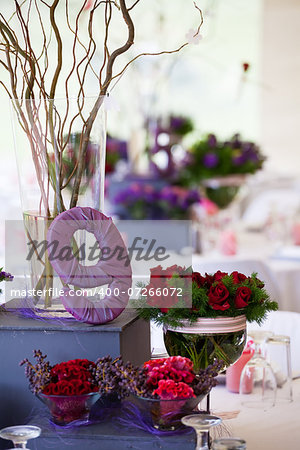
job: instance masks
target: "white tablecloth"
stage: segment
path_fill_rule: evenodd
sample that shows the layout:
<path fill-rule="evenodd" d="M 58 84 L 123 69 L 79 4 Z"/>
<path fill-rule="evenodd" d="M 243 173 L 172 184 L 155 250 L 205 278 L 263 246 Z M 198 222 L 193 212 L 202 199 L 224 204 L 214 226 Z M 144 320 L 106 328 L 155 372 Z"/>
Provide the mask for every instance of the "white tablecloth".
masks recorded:
<path fill-rule="evenodd" d="M 281 403 L 268 410 L 248 408 L 240 405 L 239 394 L 234 394 L 227 391 L 224 385 L 220 385 L 214 388 L 211 393 L 211 409 L 214 414 L 219 415 L 225 412 L 238 412 L 237 417 L 228 419 L 223 419 L 223 428 L 212 434 L 213 438 L 219 431 L 224 437 L 229 435 L 245 439 L 247 443 L 247 450 L 295 450 L 300 448 L 300 428 L 299 424 L 300 408 L 300 380 L 293 380 L 293 390 L 294 400 L 290 403 Z"/>

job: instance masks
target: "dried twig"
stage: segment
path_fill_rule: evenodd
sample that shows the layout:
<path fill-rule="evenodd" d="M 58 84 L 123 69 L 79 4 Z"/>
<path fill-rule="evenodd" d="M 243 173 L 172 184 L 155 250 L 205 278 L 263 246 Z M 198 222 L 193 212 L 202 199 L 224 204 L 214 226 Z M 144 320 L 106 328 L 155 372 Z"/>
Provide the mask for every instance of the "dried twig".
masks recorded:
<path fill-rule="evenodd" d="M 81 20 L 86 12 L 87 0 L 84 0 L 75 15 L 75 22 L 72 26 L 69 11 L 72 6 L 70 0 L 13 0 L 14 10 L 8 20 L 0 13 L 0 58 L 1 67 L 8 73 L 10 86 L 0 79 L 0 84 L 14 102 L 14 107 L 18 115 L 20 125 L 27 135 L 30 145 L 45 212 L 48 217 L 55 215 L 65 208 L 62 192 L 72 181 L 72 195 L 69 207 L 77 206 L 83 176 L 84 162 L 92 128 L 112 81 L 121 77 L 131 63 L 143 56 L 156 56 L 175 53 L 187 46 L 187 41 L 173 50 L 165 50 L 155 53 L 140 53 L 127 62 L 118 73 L 114 73 L 114 68 L 117 58 L 128 51 L 134 45 L 135 27 L 130 12 L 139 4 L 140 0 L 131 1 L 131 5 L 127 5 L 130 0 L 96 0 L 90 9 L 84 39 L 80 33 L 82 25 L 86 22 Z M 63 180 L 63 155 L 72 132 L 72 127 L 77 117 L 82 120 L 82 128 L 77 160 L 67 180 Z M 127 28 L 127 35 L 122 45 L 110 52 L 109 45 L 109 32 L 112 22 L 112 18 L 115 13 L 121 15 Z M 64 63 L 64 47 L 58 17 L 60 4 L 64 5 L 64 18 L 66 22 L 66 29 L 73 35 L 71 47 L 73 60 L 65 76 Z M 97 73 L 93 65 L 97 44 L 93 29 L 98 11 L 104 16 L 103 60 Z M 98 96 L 88 116 L 83 116 L 87 75 L 89 70 L 97 77 L 99 85 Z M 71 116 L 69 100 L 71 78 L 77 79 L 78 87 L 77 95 L 78 111 Z M 57 110 L 53 101 L 62 82 L 67 99 L 66 108 L 63 112 Z M 37 44 L 31 37 L 33 14 L 37 16 L 35 23 L 40 27 L 41 41 Z M 49 63 L 49 46 L 55 46 L 56 56 L 56 63 L 53 69 Z M 55 193 L 55 203 L 52 209 L 49 204 L 49 190 L 51 186 Z M 194 35 L 199 34 L 203 21 L 202 12 L 195 2 L 194 4 L 201 17 L 201 21 Z M 54 170 L 49 167 L 51 155 L 54 155 Z M 41 110 L 45 113 L 44 125 L 41 121 Z M 30 103 L 21 99 L 30 99 Z M 50 130 L 50 139 L 46 134 Z M 46 176 L 42 175 L 46 168 Z"/>

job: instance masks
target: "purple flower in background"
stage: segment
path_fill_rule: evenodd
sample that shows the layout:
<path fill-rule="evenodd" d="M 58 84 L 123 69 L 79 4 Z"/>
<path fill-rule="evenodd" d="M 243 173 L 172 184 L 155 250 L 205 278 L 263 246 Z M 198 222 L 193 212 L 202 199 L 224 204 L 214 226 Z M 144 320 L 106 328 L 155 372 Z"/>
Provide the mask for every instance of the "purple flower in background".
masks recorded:
<path fill-rule="evenodd" d="M 107 136 L 106 145 L 106 159 L 105 170 L 106 174 L 108 174 L 112 172 L 114 172 L 116 165 L 120 159 L 127 160 L 127 143 L 126 141 L 111 137 L 110 135 Z"/>
<path fill-rule="evenodd" d="M 224 141 L 217 139 L 215 135 L 211 133 L 206 135 L 205 137 L 195 142 L 190 149 L 190 157 L 183 160 L 184 164 L 181 173 L 179 173 L 179 179 L 182 185 L 187 186 L 194 186 L 202 180 L 214 177 L 224 177 L 229 175 L 244 174 L 253 174 L 258 170 L 262 168 L 265 158 L 260 151 L 259 146 L 252 142 L 242 140 L 239 134 L 235 134 L 230 140 Z"/>
<path fill-rule="evenodd" d="M 0 281 L 12 281 L 14 277 L 14 276 L 7 272 L 1 270 L 0 275 Z"/>
<path fill-rule="evenodd" d="M 169 188 L 165 189 L 162 190 L 160 197 L 160 199 L 168 202 L 170 204 L 168 205 L 176 206 L 176 205 L 178 201 L 178 197 L 176 193 L 174 192 Z"/>
<path fill-rule="evenodd" d="M 170 127 L 175 130 L 178 129 L 179 129 L 185 124 L 186 120 L 185 118 L 181 117 L 176 117 L 172 116 L 170 119 Z"/>
<path fill-rule="evenodd" d="M 198 203 L 202 200 L 201 199 L 199 192 L 197 190 L 193 189 L 194 190 L 190 190 L 186 191 L 185 198 L 183 199 L 182 206 L 184 209 L 187 208 L 193 204 Z"/>
<path fill-rule="evenodd" d="M 227 142 L 226 144 L 232 147 L 234 149 L 243 147 L 242 146 L 242 142 L 239 134 L 235 134 L 231 140 L 232 141 Z"/>
<path fill-rule="evenodd" d="M 215 148 L 217 144 L 217 140 L 215 135 L 213 134 L 209 134 L 207 139 L 207 143 L 209 147 L 214 148 Z"/>
<path fill-rule="evenodd" d="M 245 153 L 250 151 L 254 150 L 254 144 L 250 142 L 245 142 L 242 146 L 243 153 L 244 151 Z"/>
<path fill-rule="evenodd" d="M 127 159 L 127 141 L 111 137 L 112 136 L 107 136 L 106 147 L 106 151 L 109 153 L 116 153 L 123 159 Z"/>
<path fill-rule="evenodd" d="M 210 153 L 206 153 L 203 157 L 203 163 L 206 168 L 212 168 L 216 167 L 219 161 L 219 156 L 212 152 L 208 152 Z"/>
<path fill-rule="evenodd" d="M 236 166 L 240 166 L 244 164 L 247 160 L 247 155 L 244 153 L 241 154 L 237 156 L 234 156 L 232 159 L 233 164 Z"/>
<path fill-rule="evenodd" d="M 179 219 L 186 218 L 188 213 L 187 211 L 188 207 L 195 203 L 200 202 L 200 196 L 197 190 L 189 190 L 176 186 L 166 186 L 162 189 L 156 188 L 148 184 L 141 184 L 135 183 L 130 186 L 119 193 L 115 198 L 115 204 L 122 206 L 123 210 L 121 214 L 127 218 L 138 219 Z"/>
<path fill-rule="evenodd" d="M 251 161 L 255 163 L 257 163 L 259 161 L 259 157 L 256 151 L 255 152 L 255 148 L 252 148 L 248 150 L 245 154 L 247 158 L 247 160 Z"/>
<path fill-rule="evenodd" d="M 200 202 L 201 198 L 199 192 L 195 189 L 187 191 L 187 198 L 190 203 L 199 202 Z"/>

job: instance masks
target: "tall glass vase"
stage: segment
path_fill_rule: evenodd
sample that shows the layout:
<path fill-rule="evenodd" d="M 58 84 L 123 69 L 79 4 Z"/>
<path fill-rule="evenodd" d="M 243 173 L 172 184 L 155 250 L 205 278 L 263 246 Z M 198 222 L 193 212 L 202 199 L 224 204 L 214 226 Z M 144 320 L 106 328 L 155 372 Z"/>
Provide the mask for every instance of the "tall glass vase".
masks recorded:
<path fill-rule="evenodd" d="M 104 104 L 104 97 L 80 97 L 80 98 L 48 99 L 42 98 L 26 100 L 12 99 L 12 117 L 14 137 L 18 168 L 21 199 L 28 251 L 27 256 L 30 265 L 29 272 L 25 279 L 26 288 L 35 303 L 50 309 L 55 295 L 63 287 L 63 283 L 55 273 L 49 260 L 48 249 L 41 253 L 35 246 L 45 242 L 48 229 L 54 218 L 64 211 L 77 206 L 88 207 L 103 211 L 104 195 L 106 133 L 106 120 Z M 74 246 L 79 246 L 78 242 L 74 241 Z"/>

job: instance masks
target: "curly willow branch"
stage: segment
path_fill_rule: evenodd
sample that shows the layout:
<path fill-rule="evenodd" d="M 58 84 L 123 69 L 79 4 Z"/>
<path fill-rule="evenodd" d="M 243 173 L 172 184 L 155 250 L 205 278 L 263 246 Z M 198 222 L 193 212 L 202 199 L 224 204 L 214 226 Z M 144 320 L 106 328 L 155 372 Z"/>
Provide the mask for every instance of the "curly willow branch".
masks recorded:
<path fill-rule="evenodd" d="M 25 102 L 25 110 L 22 101 L 15 101 L 14 105 L 18 113 L 19 121 L 29 140 L 46 213 L 50 217 L 50 209 L 47 202 L 49 197 L 49 183 L 55 191 L 56 201 L 60 206 L 54 208 L 54 214 L 65 208 L 62 199 L 62 190 L 69 184 L 69 180 L 63 184 L 62 169 L 62 155 L 66 147 L 75 119 L 79 116 L 83 122 L 77 160 L 72 175 L 74 180 L 69 208 L 77 205 L 83 175 L 85 158 L 92 128 L 112 80 L 119 79 L 131 63 L 143 56 L 156 56 L 175 53 L 187 46 L 187 41 L 173 50 L 165 50 L 155 53 L 141 53 L 130 60 L 118 74 L 113 73 L 114 66 L 118 57 L 128 51 L 134 45 L 135 27 L 130 12 L 139 4 L 141 0 L 131 0 L 131 5 L 127 6 L 128 0 L 96 0 L 90 9 L 87 27 L 87 42 L 82 41 L 79 32 L 83 22 L 83 12 L 87 11 L 87 0 L 83 0 L 79 9 L 75 15 L 75 26 L 72 26 L 69 15 L 69 0 L 13 0 L 15 10 L 8 21 L 0 12 L 0 50 L 6 59 L 5 62 L 0 59 L 1 67 L 8 72 L 10 79 L 10 87 L 0 80 L 0 82 L 11 99 L 24 98 L 33 100 L 37 94 L 46 112 L 47 128 L 50 132 L 50 138 L 45 135 L 37 114 L 36 103 Z M 61 31 L 57 21 L 58 7 L 64 1 L 65 9 L 66 30 L 72 33 L 72 62 L 63 81 L 65 95 L 69 97 L 69 80 L 73 74 L 80 86 L 77 94 L 78 110 L 68 121 L 69 103 L 65 112 L 61 113 L 54 109 L 53 99 L 55 99 L 60 81 L 63 76 L 63 43 Z M 127 29 L 127 34 L 124 44 L 110 52 L 108 46 L 109 30 L 112 25 L 112 9 L 121 14 Z M 97 74 L 93 66 L 93 59 L 96 54 L 97 45 L 93 33 L 93 26 L 95 22 L 95 12 L 103 6 L 104 23 L 103 59 Z M 83 118 L 84 97 L 88 68 L 97 76 L 99 87 L 97 98 L 87 118 Z M 39 24 L 41 39 L 39 43 L 42 49 L 35 53 L 31 37 L 32 24 L 31 17 L 33 10 L 38 14 L 35 24 Z M 57 165 L 54 178 L 49 166 L 49 154 L 54 152 Z M 50 64 L 49 53 L 50 44 L 56 48 L 56 61 L 54 66 Z M 202 12 L 194 1 L 194 6 L 200 12 L 201 21 L 195 34 L 199 34 L 203 21 Z M 40 175 L 48 165 L 47 180 Z M 58 126 L 58 132 L 54 127 L 55 121 Z M 77 51 L 84 52 L 79 57 Z M 21 37 L 18 42 L 18 31 Z M 17 28 L 13 29 L 13 21 Z M 54 73 L 50 73 L 51 65 Z M 51 40 L 52 35 L 55 40 Z"/>

